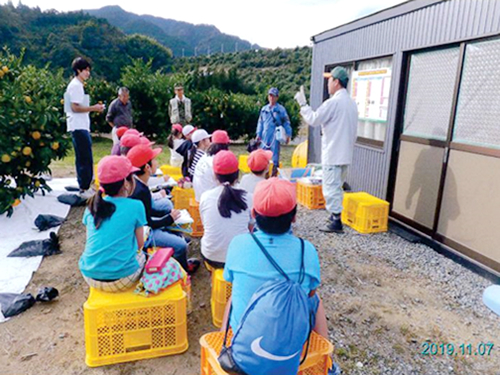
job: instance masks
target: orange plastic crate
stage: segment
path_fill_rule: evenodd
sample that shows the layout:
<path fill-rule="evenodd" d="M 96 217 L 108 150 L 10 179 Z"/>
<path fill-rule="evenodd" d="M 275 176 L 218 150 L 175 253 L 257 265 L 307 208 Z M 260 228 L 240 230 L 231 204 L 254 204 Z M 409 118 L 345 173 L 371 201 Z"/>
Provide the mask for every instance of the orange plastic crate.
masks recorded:
<path fill-rule="evenodd" d="M 190 199 L 195 197 L 194 190 L 193 188 L 188 188 L 188 189 L 176 187 L 174 187 L 171 194 L 172 194 L 172 200 L 174 204 L 175 209 L 184 209 L 189 210 Z"/>
<path fill-rule="evenodd" d="M 343 209 L 341 218 L 343 223 L 351 227 L 357 231 L 364 234 L 383 232 L 387 231 L 388 227 L 389 203 L 383 200 L 364 192 L 360 192 L 358 193 L 345 193 L 343 201 Z"/>
<path fill-rule="evenodd" d="M 325 209 L 325 201 L 322 190 L 322 185 L 316 185 L 308 184 L 302 181 L 297 181 L 297 202 L 302 205 L 310 209 Z"/>
<path fill-rule="evenodd" d="M 134 289 L 118 293 L 107 293 L 91 288 L 89 297 L 84 306 L 86 358 L 86 364 L 91 367 L 120 363 L 181 353 L 188 349 L 186 304 L 186 295 L 179 282 L 157 295 L 146 297 L 134 293 Z"/>
<path fill-rule="evenodd" d="M 189 211 L 190 215 L 194 221 L 192 225 L 192 232 L 191 236 L 194 237 L 202 237 L 204 232 L 204 230 L 199 211 L 199 203 L 193 198 L 190 199 L 188 213 Z"/>
<path fill-rule="evenodd" d="M 331 356 L 335 347 L 330 342 L 313 331 L 311 335 L 309 349 L 306 360 L 300 366 L 297 375 L 327 375 L 329 370 L 332 366 L 332 361 Z M 201 375 L 228 375 L 220 366 L 217 360 L 221 349 L 224 337 L 224 332 L 214 332 L 203 335 L 200 339 L 201 351 Z M 230 331 L 228 337 L 230 341 L 232 335 Z"/>
<path fill-rule="evenodd" d="M 214 269 L 212 272 L 212 278 L 211 301 L 212 321 L 215 326 L 219 328 L 221 327 L 226 306 L 227 302 L 231 296 L 232 292 L 232 284 L 224 280 L 223 275 L 223 269 Z"/>

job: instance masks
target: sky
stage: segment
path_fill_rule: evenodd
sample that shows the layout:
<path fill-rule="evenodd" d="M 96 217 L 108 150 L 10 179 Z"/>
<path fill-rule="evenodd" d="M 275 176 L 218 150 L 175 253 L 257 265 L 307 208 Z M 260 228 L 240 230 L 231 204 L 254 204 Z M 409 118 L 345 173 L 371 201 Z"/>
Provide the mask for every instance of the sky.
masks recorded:
<path fill-rule="evenodd" d="M 253 0 L 248 1 L 234 0 L 118 0 L 87 0 L 83 1 L 53 0 L 22 0 L 22 4 L 31 7 L 38 7 L 43 10 L 53 9 L 62 12 L 84 9 L 96 9 L 109 5 L 118 5 L 128 12 L 139 14 L 147 14 L 197 24 L 210 24 L 216 26 L 221 32 L 236 36 L 265 48 L 293 48 L 297 46 L 311 45 L 310 38 L 314 35 L 372 13 L 395 5 L 405 1 L 399 0 Z M 6 4 L 8 0 L 0 0 L 0 4 Z M 18 0 L 11 1 L 17 6 Z"/>

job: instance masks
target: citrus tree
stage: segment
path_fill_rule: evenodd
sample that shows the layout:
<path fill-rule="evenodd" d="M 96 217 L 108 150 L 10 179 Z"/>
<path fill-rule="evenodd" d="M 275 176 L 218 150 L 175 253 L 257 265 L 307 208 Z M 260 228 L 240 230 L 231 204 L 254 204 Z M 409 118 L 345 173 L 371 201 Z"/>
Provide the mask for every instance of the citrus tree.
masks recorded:
<path fill-rule="evenodd" d="M 23 56 L 17 57 L 5 50 L 0 56 L 0 213 L 12 214 L 14 201 L 27 195 L 33 197 L 35 192 L 39 191 L 43 193 L 51 190 L 46 181 L 42 176 L 42 173 L 50 172 L 49 167 L 52 160 L 64 157 L 70 144 L 69 139 L 65 136 L 66 130 L 63 115 L 62 97 L 65 89 L 66 82 L 61 71 L 54 73 L 45 68 L 41 69 L 22 64 Z"/>

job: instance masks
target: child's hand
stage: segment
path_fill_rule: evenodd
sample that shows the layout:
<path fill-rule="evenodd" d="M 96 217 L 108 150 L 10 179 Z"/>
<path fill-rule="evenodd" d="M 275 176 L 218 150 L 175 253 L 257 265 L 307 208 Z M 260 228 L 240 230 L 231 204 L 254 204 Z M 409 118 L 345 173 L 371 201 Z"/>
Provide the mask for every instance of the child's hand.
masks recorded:
<path fill-rule="evenodd" d="M 170 214 L 174 220 L 175 222 L 179 217 L 180 219 L 181 213 L 179 210 L 173 209 Z"/>
<path fill-rule="evenodd" d="M 164 175 L 163 177 L 165 182 L 168 182 L 170 178 L 170 176 L 168 175 Z"/>
<path fill-rule="evenodd" d="M 166 190 L 161 189 L 159 192 L 162 198 L 165 198 L 167 195 L 165 191 Z"/>

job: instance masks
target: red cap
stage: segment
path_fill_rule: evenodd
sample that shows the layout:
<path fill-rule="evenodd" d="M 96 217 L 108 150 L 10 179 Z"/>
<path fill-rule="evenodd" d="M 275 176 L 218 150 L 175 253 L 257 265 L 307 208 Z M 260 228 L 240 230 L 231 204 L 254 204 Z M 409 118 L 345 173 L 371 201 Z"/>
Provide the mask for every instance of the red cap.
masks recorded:
<path fill-rule="evenodd" d="M 214 157 L 213 162 L 213 169 L 216 174 L 226 175 L 234 173 L 239 170 L 239 165 L 238 160 L 234 154 L 230 151 L 226 150 L 222 150 L 217 153 Z"/>
<path fill-rule="evenodd" d="M 211 137 L 212 139 L 212 143 L 223 144 L 228 144 L 230 143 L 230 139 L 227 132 L 223 130 L 217 130 L 213 132 Z"/>
<path fill-rule="evenodd" d="M 116 134 L 119 139 L 129 130 L 126 126 L 122 126 L 117 129 Z"/>
<path fill-rule="evenodd" d="M 296 201 L 296 189 L 294 184 L 286 180 L 274 177 L 260 182 L 256 185 L 253 197 L 253 208 L 258 214 L 269 217 L 276 217 L 291 212 L 297 204 Z"/>
<path fill-rule="evenodd" d="M 141 144 L 141 137 L 138 135 L 129 133 L 129 131 L 127 131 L 122 137 L 120 140 L 120 146 L 131 148 L 137 145 Z"/>
<path fill-rule="evenodd" d="M 172 127 L 173 131 L 174 129 L 182 133 L 183 128 L 181 124 L 173 124 Z"/>
<path fill-rule="evenodd" d="M 252 152 L 249 157 L 247 163 L 251 171 L 257 172 L 261 172 L 267 169 L 269 165 L 269 163 L 273 156 L 273 152 L 267 150 L 259 149 Z"/>
<path fill-rule="evenodd" d="M 156 157 L 162 152 L 161 148 L 150 149 L 152 148 L 148 146 L 143 144 L 135 146 L 127 153 L 127 158 L 131 161 L 132 165 L 139 168 L 143 166 Z"/>
<path fill-rule="evenodd" d="M 141 144 L 143 144 L 149 146 L 151 146 L 155 143 L 151 141 L 147 138 L 148 137 L 143 136 L 141 137 L 140 138 Z"/>
<path fill-rule="evenodd" d="M 98 164 L 98 168 L 97 172 L 100 183 L 104 184 L 108 184 L 116 182 L 123 180 L 130 174 L 140 169 L 133 167 L 132 164 L 126 157 L 113 155 L 114 156 L 106 156 L 101 159 Z"/>
<path fill-rule="evenodd" d="M 126 134 L 132 134 L 137 135 L 139 136 L 143 134 L 138 131 L 139 130 L 133 129 L 128 129 L 126 132 Z"/>

